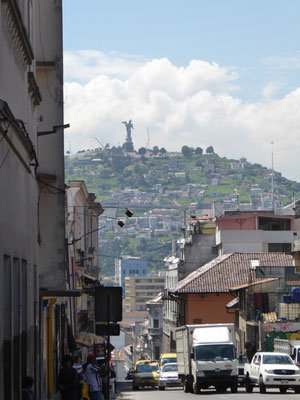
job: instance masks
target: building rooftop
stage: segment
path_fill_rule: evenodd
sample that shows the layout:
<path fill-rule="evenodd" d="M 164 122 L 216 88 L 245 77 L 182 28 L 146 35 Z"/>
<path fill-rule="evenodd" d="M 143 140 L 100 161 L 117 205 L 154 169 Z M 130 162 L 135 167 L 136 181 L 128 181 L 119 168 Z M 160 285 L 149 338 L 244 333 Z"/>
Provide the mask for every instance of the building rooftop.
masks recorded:
<path fill-rule="evenodd" d="M 289 254 L 276 252 L 266 253 L 231 253 L 222 255 L 194 271 L 185 278 L 176 284 L 170 291 L 174 293 L 224 293 L 232 291 L 239 287 L 246 287 L 255 284 L 273 280 L 274 278 L 267 279 L 263 278 L 256 278 L 255 267 L 252 266 L 255 264 L 256 268 L 260 266 L 293 266 L 293 257 Z"/>

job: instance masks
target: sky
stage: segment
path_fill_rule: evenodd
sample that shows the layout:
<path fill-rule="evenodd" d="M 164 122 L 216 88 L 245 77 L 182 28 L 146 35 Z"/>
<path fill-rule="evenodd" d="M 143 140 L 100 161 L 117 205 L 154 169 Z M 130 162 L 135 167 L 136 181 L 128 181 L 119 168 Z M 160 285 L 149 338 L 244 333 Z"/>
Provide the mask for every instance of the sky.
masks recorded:
<path fill-rule="evenodd" d="M 271 166 L 271 141 L 274 142 L 274 168 L 286 177 L 300 181 L 298 154 L 300 143 L 300 2 L 296 0 L 177 0 L 111 0 L 106 2 L 99 0 L 64 0 L 64 23 L 65 123 L 70 123 L 71 127 L 65 131 L 65 148 L 73 153 L 83 149 L 99 147 L 96 137 L 103 144 L 122 145 L 125 140 L 126 131 L 122 121 L 132 120 L 134 127 L 132 133 L 135 149 L 146 145 L 149 131 L 151 147 L 157 145 L 171 151 L 180 151 L 183 145 L 205 148 L 212 145 L 219 156 L 238 159 L 245 156 L 249 161 Z"/>

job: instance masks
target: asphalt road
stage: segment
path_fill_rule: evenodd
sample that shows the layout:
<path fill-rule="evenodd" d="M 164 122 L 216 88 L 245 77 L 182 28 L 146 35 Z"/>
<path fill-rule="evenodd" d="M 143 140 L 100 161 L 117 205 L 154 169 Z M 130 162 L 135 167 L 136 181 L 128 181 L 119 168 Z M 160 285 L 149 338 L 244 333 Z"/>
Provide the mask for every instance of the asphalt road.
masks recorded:
<path fill-rule="evenodd" d="M 239 400 L 237 399 L 246 400 L 279 400 L 300 399 L 300 394 L 296 395 L 293 391 L 289 391 L 285 394 L 280 394 L 278 389 L 267 389 L 267 394 L 260 394 L 258 388 L 255 388 L 252 394 L 246 393 L 245 388 L 239 388 L 238 393 L 236 394 L 232 394 L 229 389 L 226 393 L 218 394 L 213 390 L 204 390 L 198 395 L 188 393 L 184 393 L 182 389 L 174 388 L 167 389 L 164 391 L 158 391 L 157 389 L 149 388 L 140 389 L 139 391 L 132 391 L 131 382 L 124 382 L 119 385 L 120 396 L 117 396 L 117 398 L 121 397 L 124 400 L 194 400 L 197 398 L 207 400 Z"/>

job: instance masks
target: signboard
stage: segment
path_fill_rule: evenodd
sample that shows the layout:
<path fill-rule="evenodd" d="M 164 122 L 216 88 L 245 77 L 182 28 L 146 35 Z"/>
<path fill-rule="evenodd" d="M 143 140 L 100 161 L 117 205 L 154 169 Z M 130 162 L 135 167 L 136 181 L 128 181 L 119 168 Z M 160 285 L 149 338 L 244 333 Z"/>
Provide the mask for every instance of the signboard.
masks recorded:
<path fill-rule="evenodd" d="M 95 288 L 95 322 L 117 322 L 122 321 L 122 287 L 109 287 L 99 286 Z"/>
<path fill-rule="evenodd" d="M 289 286 L 300 286 L 300 276 L 299 272 L 297 274 L 297 272 L 299 269 L 299 267 L 286 267 L 285 274 L 286 285 Z"/>
<path fill-rule="evenodd" d="M 256 271 L 256 278 L 285 278 L 285 270 L 289 267 L 283 266 L 256 266 L 255 273 Z"/>

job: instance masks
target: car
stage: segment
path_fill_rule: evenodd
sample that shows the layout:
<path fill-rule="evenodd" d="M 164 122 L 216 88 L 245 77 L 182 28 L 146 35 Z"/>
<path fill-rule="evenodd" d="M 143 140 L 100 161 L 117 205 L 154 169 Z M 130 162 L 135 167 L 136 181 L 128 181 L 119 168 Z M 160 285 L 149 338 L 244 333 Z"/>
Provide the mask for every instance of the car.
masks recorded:
<path fill-rule="evenodd" d="M 160 376 L 158 382 L 158 386 L 159 390 L 165 390 L 166 387 L 178 387 L 182 386 L 181 380 L 179 379 L 178 374 L 177 363 L 167 363 L 162 366 L 162 367 L 160 371 Z"/>
<path fill-rule="evenodd" d="M 246 377 L 245 384 L 246 391 L 251 394 L 254 386 L 258 386 L 261 393 L 266 393 L 266 388 L 279 388 L 280 393 L 286 393 L 287 389 L 293 389 L 296 393 L 300 393 L 300 371 L 290 356 L 282 353 L 264 352 L 257 352 L 250 363 L 246 363 L 244 369 Z"/>
<path fill-rule="evenodd" d="M 132 385 L 133 390 L 137 390 L 142 387 L 157 387 L 158 385 L 159 373 L 159 366 L 157 362 L 145 362 L 141 363 L 136 364 L 136 370 L 133 378 Z"/>
<path fill-rule="evenodd" d="M 244 367 L 247 362 L 248 364 L 248 359 L 245 355 L 241 354 L 239 354 L 238 357 L 238 382 L 240 386 L 244 386 L 245 382 L 245 378 Z"/>
<path fill-rule="evenodd" d="M 159 363 L 161 369 L 163 365 L 167 363 L 176 363 L 177 361 L 177 353 L 162 353 L 160 356 L 160 358 Z"/>

